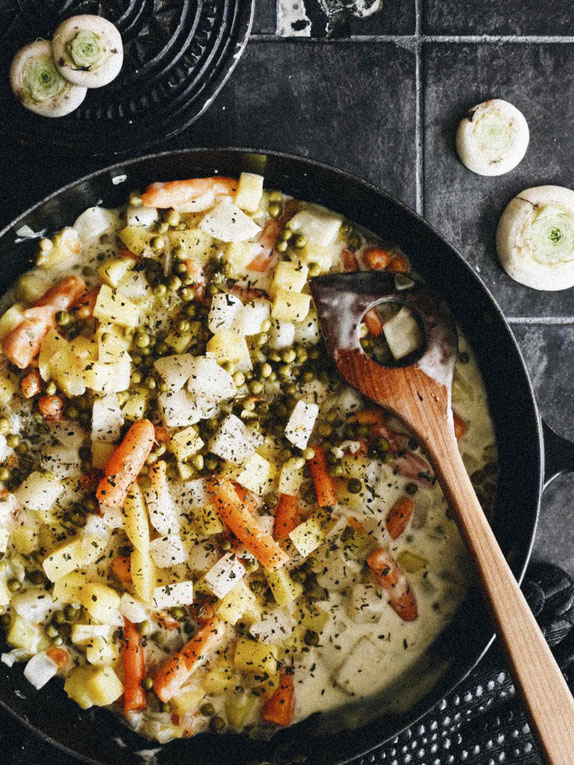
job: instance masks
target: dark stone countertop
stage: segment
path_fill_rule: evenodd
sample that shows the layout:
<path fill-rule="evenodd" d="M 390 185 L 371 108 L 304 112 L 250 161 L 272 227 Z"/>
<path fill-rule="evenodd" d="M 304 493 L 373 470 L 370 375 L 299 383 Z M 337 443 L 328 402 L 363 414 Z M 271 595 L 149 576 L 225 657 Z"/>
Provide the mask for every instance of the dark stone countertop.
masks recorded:
<path fill-rule="evenodd" d="M 544 184 L 571 185 L 574 156 L 574 13 L 570 0 L 548 0 L 543 4 L 513 0 L 385 0 L 382 12 L 362 20 L 341 12 L 330 28 L 333 38 L 325 39 L 326 18 L 317 12 L 319 0 L 308 0 L 313 38 L 278 36 L 274 0 L 260 0 L 252 38 L 233 76 L 208 112 L 184 133 L 160 148 L 236 145 L 283 150 L 318 159 L 353 172 L 376 183 L 425 215 L 464 255 L 485 281 L 509 318 L 530 371 L 543 417 L 559 432 L 574 440 L 574 388 L 571 383 L 574 364 L 574 291 L 536 292 L 510 281 L 497 264 L 493 238 L 499 216 L 507 202 L 525 187 Z M 531 142 L 525 159 L 517 169 L 497 179 L 474 176 L 459 163 L 454 150 L 454 129 L 467 107 L 491 97 L 506 98 L 523 111 L 531 129 Z M 0 136 L 0 168 L 2 176 L 0 227 L 28 206 L 65 183 L 107 163 L 101 161 L 79 160 L 18 147 Z M 557 478 L 545 494 L 533 557 L 554 561 L 574 574 L 574 525 L 568 523 L 574 486 L 574 476 Z M 5 724 L 0 732 L 10 764 L 37 760 L 67 764 L 67 760 L 29 742 L 13 724 Z"/>

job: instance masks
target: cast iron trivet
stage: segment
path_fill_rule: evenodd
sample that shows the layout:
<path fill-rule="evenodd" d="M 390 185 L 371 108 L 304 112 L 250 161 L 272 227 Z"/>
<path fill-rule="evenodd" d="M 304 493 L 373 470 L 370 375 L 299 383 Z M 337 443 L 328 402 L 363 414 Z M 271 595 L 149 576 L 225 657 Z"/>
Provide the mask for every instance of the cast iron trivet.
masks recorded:
<path fill-rule="evenodd" d="M 495 647 L 472 675 L 417 724 L 390 743 L 366 756 L 353 761 L 352 765 L 541 765 L 524 714 L 515 698 L 514 689 L 501 652 Z M 529 568 L 524 586 L 524 592 L 566 676 L 570 688 L 574 691 L 574 582 L 562 570 L 552 564 L 535 564 Z M 54 749 L 48 748 L 5 714 L 0 712 L 0 746 L 4 765 L 29 765 L 36 762 L 45 765 L 75 765 L 76 761 Z M 291 765 L 287 760 L 280 765 Z"/>
<path fill-rule="evenodd" d="M 254 0 L 0 0 L 0 128 L 10 139 L 27 144 L 40 144 L 94 156 L 130 153 L 178 133 L 197 118 L 211 103 L 235 67 L 247 41 L 252 21 Z M 22 45 L 39 37 L 49 39 L 61 20 L 80 13 L 93 13 L 106 17 L 118 26 L 124 42 L 124 65 L 117 79 L 104 88 L 90 90 L 83 104 L 69 116 L 57 119 L 40 117 L 23 109 L 13 97 L 9 89 L 8 72 L 12 56 Z"/>

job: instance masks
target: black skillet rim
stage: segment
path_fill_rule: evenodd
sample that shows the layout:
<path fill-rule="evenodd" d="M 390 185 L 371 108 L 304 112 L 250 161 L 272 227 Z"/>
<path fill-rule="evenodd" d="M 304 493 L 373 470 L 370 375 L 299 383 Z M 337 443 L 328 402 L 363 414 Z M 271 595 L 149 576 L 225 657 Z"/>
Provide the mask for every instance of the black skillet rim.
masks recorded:
<path fill-rule="evenodd" d="M 503 323 L 518 360 L 532 407 L 538 435 L 538 494 L 530 539 L 523 553 L 523 561 L 516 577 L 519 585 L 523 580 L 532 552 L 540 510 L 540 504 L 544 483 L 544 445 L 542 425 L 532 383 L 517 341 L 501 309 L 490 291 L 463 256 L 443 236 L 438 230 L 412 209 L 389 193 L 349 172 L 312 159 L 285 152 L 239 147 L 201 147 L 159 152 L 119 162 L 88 174 L 63 186 L 26 210 L 0 231 L 0 239 L 11 232 L 16 232 L 25 219 L 38 209 L 59 195 L 99 176 L 116 172 L 120 175 L 129 166 L 169 157 L 223 153 L 274 157 L 281 160 L 291 161 L 329 172 L 364 187 L 368 191 L 383 197 L 390 203 L 400 208 L 404 214 L 413 218 L 454 254 L 467 272 L 486 296 L 499 321 Z M 102 761 L 93 759 L 77 752 L 39 729 L 20 715 L 0 697 L 0 706 L 36 736 L 73 758 L 91 765 L 102 765 Z M 431 707 L 416 711 L 415 716 L 386 738 L 355 753 L 351 757 L 335 758 L 331 765 L 342 765 L 372 752 L 416 723 L 439 703 L 438 699 Z M 484 646 L 473 656 L 470 664 L 442 690 L 443 696 L 451 693 L 473 670 L 484 657 L 496 639 L 496 635 L 492 634 Z M 152 747 L 153 742 L 142 737 L 142 742 L 149 741 Z"/>

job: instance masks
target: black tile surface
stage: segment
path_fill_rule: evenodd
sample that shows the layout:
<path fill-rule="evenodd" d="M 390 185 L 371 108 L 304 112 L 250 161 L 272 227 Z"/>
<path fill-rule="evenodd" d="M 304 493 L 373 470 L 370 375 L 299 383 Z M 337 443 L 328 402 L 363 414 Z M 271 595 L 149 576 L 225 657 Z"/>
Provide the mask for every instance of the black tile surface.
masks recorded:
<path fill-rule="evenodd" d="M 517 284 L 504 274 L 497 262 L 494 241 L 497 223 L 506 203 L 526 187 L 548 184 L 571 185 L 574 148 L 571 135 L 574 118 L 574 53 L 571 45 L 477 44 L 437 43 L 423 46 L 424 124 L 424 154 L 425 214 L 463 254 L 480 273 L 506 313 L 511 316 L 574 316 L 574 292 L 570 290 L 557 292 L 538 292 Z M 506 175 L 490 178 L 473 174 L 459 162 L 454 146 L 456 126 L 468 108 L 484 100 L 496 97 L 505 98 L 523 111 L 531 130 L 530 145 L 525 158 L 516 169 Z"/>
<path fill-rule="evenodd" d="M 415 59 L 411 52 L 390 43 L 368 45 L 352 42 L 337 43 L 269 42 L 252 41 L 249 45 L 234 74 L 210 110 L 183 134 L 163 147 L 235 145 L 289 151 L 337 165 L 381 185 L 412 206 L 415 194 L 415 143 L 414 120 L 415 98 Z M 77 162 L 61 157 L 16 150 L 5 145 L 0 158 L 8 188 L 15 189 L 0 208 L 0 227 L 21 211 L 50 191 L 102 164 L 97 162 Z M 23 165 L 33 169 L 34 182 L 22 173 Z"/>
<path fill-rule="evenodd" d="M 276 30 L 276 6 L 274 0 L 256 0 L 255 11 L 252 34 L 275 34 Z"/>
<path fill-rule="evenodd" d="M 428 34 L 485 35 L 570 35 L 574 34 L 574 17 L 571 0 L 549 0 L 545 3 L 534 0 L 475 0 L 471 2 L 462 2 L 458 0 L 424 0 L 424 32 Z"/>

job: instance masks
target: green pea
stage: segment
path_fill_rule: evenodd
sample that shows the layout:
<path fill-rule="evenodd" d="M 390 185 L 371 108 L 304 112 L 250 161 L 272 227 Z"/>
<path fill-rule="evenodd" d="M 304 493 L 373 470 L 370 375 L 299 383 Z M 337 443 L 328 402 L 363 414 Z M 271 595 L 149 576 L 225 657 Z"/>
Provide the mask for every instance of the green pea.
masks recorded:
<path fill-rule="evenodd" d="M 6 560 L 0 560 L 0 571 L 4 571 L 6 570 L 8 565 Z"/>
<path fill-rule="evenodd" d="M 10 614 L 5 613 L 0 616 L 0 623 L 2 627 L 6 629 L 10 626 L 12 619 L 10 615 Z"/>
<path fill-rule="evenodd" d="M 285 349 L 281 352 L 281 360 L 288 364 L 295 361 L 297 355 L 295 350 L 291 348 Z"/>
<path fill-rule="evenodd" d="M 60 646 L 64 643 L 64 639 L 61 635 L 57 635 L 51 641 L 54 646 Z"/>
<path fill-rule="evenodd" d="M 182 282 L 180 278 L 176 276 L 172 276 L 174 277 L 171 277 L 168 283 L 168 288 L 172 291 L 176 291 L 180 289 L 182 285 Z"/>
<path fill-rule="evenodd" d="M 218 461 L 216 457 L 210 457 L 212 456 L 205 458 L 205 467 L 206 469 L 211 471 L 216 469 L 218 464 Z"/>
<path fill-rule="evenodd" d="M 305 460 L 310 460 L 314 458 L 315 454 L 314 450 L 310 447 L 306 447 L 303 451 L 303 456 Z"/>
<path fill-rule="evenodd" d="M 191 460 L 193 466 L 196 470 L 200 471 L 204 470 L 205 460 L 202 454 L 197 454 L 192 458 L 192 462 Z"/>
<path fill-rule="evenodd" d="M 135 370 L 131 375 L 130 379 L 132 383 L 137 385 L 138 384 L 142 382 L 143 376 L 142 378 L 142 373 L 137 370 Z"/>
<path fill-rule="evenodd" d="M 307 243 L 306 237 L 302 234 L 299 234 L 295 236 L 294 243 L 294 247 L 297 249 L 301 249 L 305 247 Z"/>
<path fill-rule="evenodd" d="M 135 343 L 137 347 L 141 349 L 146 348 L 150 345 L 150 336 L 146 333 L 140 333 L 136 338 Z"/>
<path fill-rule="evenodd" d="M 151 690 L 153 687 L 154 683 L 152 678 L 148 676 L 143 679 L 141 685 L 144 690 Z"/>
<path fill-rule="evenodd" d="M 288 241 L 292 238 L 293 234 L 293 232 L 286 228 L 281 231 L 279 235 L 279 239 L 283 241 Z"/>
<path fill-rule="evenodd" d="M 286 364 L 279 366 L 278 371 L 279 376 L 284 379 L 289 379 L 287 378 L 291 377 L 292 371 L 290 366 Z"/>
<path fill-rule="evenodd" d="M 69 604 L 64 609 L 64 615 L 67 621 L 72 622 L 76 621 L 80 615 L 80 610 L 74 607 L 73 605 Z"/>
<path fill-rule="evenodd" d="M 153 629 L 151 622 L 147 620 L 141 622 L 137 625 L 137 629 L 140 635 L 145 636 L 149 636 Z"/>
<path fill-rule="evenodd" d="M 230 540 L 226 538 L 225 538 L 221 541 L 220 546 L 223 551 L 227 551 L 231 549 L 232 548 L 232 544 Z"/>
<path fill-rule="evenodd" d="M 179 607 L 175 607 L 171 609 L 171 614 L 175 619 L 180 620 L 184 619 L 185 617 L 185 611 L 183 608 Z"/>
<path fill-rule="evenodd" d="M 305 582 L 306 578 L 306 574 L 304 570 L 300 569 L 295 569 L 290 575 L 292 580 L 297 583 L 301 583 Z"/>
<path fill-rule="evenodd" d="M 288 247 L 288 242 L 284 240 L 279 240 L 275 245 L 275 250 L 280 253 L 283 253 L 287 251 Z"/>
<path fill-rule="evenodd" d="M 277 506 L 279 499 L 277 494 L 273 492 L 269 492 L 271 493 L 266 494 L 264 498 L 266 506 L 270 508 L 274 508 Z"/>
<path fill-rule="evenodd" d="M 45 632 L 48 638 L 54 638 L 58 636 L 59 634 L 58 629 L 52 624 L 50 624 L 46 627 Z"/>
<path fill-rule="evenodd" d="M 166 221 L 168 225 L 173 227 L 177 226 L 180 222 L 181 218 L 179 212 L 174 210 L 170 210 L 166 217 Z"/>
<path fill-rule="evenodd" d="M 263 384 L 259 381 L 255 380 L 249 384 L 249 388 L 251 393 L 255 395 L 260 395 L 263 391 Z"/>
<path fill-rule="evenodd" d="M 8 468 L 4 467 L 3 467 L 1 468 L 0 469 L 0 481 L 5 482 L 9 481 L 11 477 L 11 472 Z"/>
<path fill-rule="evenodd" d="M 169 702 L 162 702 L 160 705 L 160 710 L 162 713 L 166 713 L 168 714 L 172 712 L 172 704 Z"/>
<path fill-rule="evenodd" d="M 262 322 L 261 327 L 261 331 L 263 332 L 267 332 L 271 329 L 272 323 L 270 319 L 266 319 Z"/>
<path fill-rule="evenodd" d="M 13 593 L 20 591 L 22 588 L 22 583 L 17 579 L 13 578 L 8 581 L 7 584 L 9 591 Z"/>
<path fill-rule="evenodd" d="M 268 212 L 271 217 L 275 219 L 279 217 L 280 216 L 282 211 L 282 207 L 281 204 L 277 203 L 271 203 L 268 207 Z"/>
<path fill-rule="evenodd" d="M 71 315 L 66 311 L 63 310 L 56 313 L 56 319 L 57 323 L 61 326 L 66 326 L 70 324 L 72 320 Z"/>
<path fill-rule="evenodd" d="M 332 434 L 333 430 L 332 425 L 326 422 L 319 424 L 317 429 L 320 436 L 324 438 L 328 437 Z"/>
<path fill-rule="evenodd" d="M 21 439 L 19 435 L 17 434 L 9 434 L 6 439 L 7 443 L 10 448 L 16 448 L 21 443 Z"/>
<path fill-rule="evenodd" d="M 161 283 L 155 286 L 153 291 L 155 296 L 160 297 L 161 297 L 167 293 L 167 288 L 165 284 Z"/>
<path fill-rule="evenodd" d="M 362 483 L 359 479 L 351 477 L 347 482 L 347 490 L 352 494 L 359 494 L 363 487 Z"/>
<path fill-rule="evenodd" d="M 53 249 L 53 243 L 50 239 L 46 238 L 41 238 L 38 244 L 39 245 L 39 249 L 44 252 L 47 252 Z"/>
<path fill-rule="evenodd" d="M 321 273 L 321 268 L 319 264 L 315 262 L 311 262 L 308 266 L 308 273 L 309 277 L 313 278 L 319 276 Z"/>
<path fill-rule="evenodd" d="M 316 631 L 310 630 L 306 630 L 304 637 L 304 641 L 306 645 L 311 646 L 317 646 L 319 643 L 319 635 Z"/>
<path fill-rule="evenodd" d="M 45 576 L 40 570 L 35 570 L 28 573 L 27 577 L 30 582 L 35 585 L 42 585 L 45 581 Z"/>
<path fill-rule="evenodd" d="M 0 434 L 5 435 L 9 434 L 10 426 L 10 422 L 8 418 L 2 417 L 4 418 L 0 418 Z"/>
<path fill-rule="evenodd" d="M 271 191 L 269 194 L 269 201 L 273 203 L 282 202 L 283 198 L 283 195 L 281 191 Z"/>
<path fill-rule="evenodd" d="M 220 716 L 216 716 L 211 718 L 209 727 L 212 732 L 216 733 L 222 733 L 226 726 L 224 721 Z"/>
<path fill-rule="evenodd" d="M 191 325 L 188 319 L 182 319 L 178 321 L 177 327 L 178 331 L 182 332 L 186 332 L 190 330 Z"/>
<path fill-rule="evenodd" d="M 406 493 L 412 496 L 413 495 L 417 493 L 419 488 L 417 484 L 413 482 L 410 482 L 406 484 L 405 489 Z"/>
<path fill-rule="evenodd" d="M 340 465 L 334 465 L 330 467 L 329 472 L 331 476 L 335 477 L 339 477 L 343 475 L 343 467 Z"/>
<path fill-rule="evenodd" d="M 260 370 L 260 376 L 264 379 L 268 378 L 272 373 L 273 370 L 271 366 L 268 362 L 266 362 L 261 365 Z"/>
<path fill-rule="evenodd" d="M 179 293 L 182 299 L 186 301 L 192 300 L 194 296 L 195 293 L 193 288 L 188 286 L 181 288 L 180 293 Z"/>
<path fill-rule="evenodd" d="M 199 710 L 202 715 L 208 717 L 212 717 L 215 713 L 215 709 L 212 703 L 206 702 L 201 705 Z"/>
<path fill-rule="evenodd" d="M 151 249 L 157 252 L 162 249 L 165 245 L 165 238 L 162 236 L 154 236 L 150 241 L 150 245 Z"/>
<path fill-rule="evenodd" d="M 304 382 L 312 382 L 315 378 L 315 373 L 311 370 L 305 370 L 302 375 L 302 378 Z"/>
<path fill-rule="evenodd" d="M 254 559 L 249 559 L 245 561 L 245 568 L 248 574 L 249 573 L 253 573 L 258 570 L 259 566 L 258 562 Z"/>
<path fill-rule="evenodd" d="M 236 386 L 239 387 L 243 385 L 245 381 L 245 376 L 243 372 L 237 372 L 233 375 L 233 379 Z"/>

